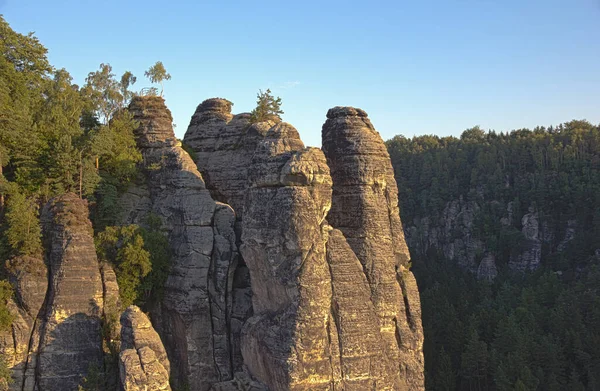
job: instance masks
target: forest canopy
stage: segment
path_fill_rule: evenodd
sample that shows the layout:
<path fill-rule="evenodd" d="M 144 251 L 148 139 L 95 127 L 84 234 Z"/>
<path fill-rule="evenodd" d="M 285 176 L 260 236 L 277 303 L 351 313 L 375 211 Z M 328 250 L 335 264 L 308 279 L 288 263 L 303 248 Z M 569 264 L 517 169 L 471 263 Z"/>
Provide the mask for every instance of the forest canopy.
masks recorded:
<path fill-rule="evenodd" d="M 387 142 L 398 184 L 401 215 L 405 229 L 412 226 L 423 235 L 447 221 L 446 213 L 451 202 L 459 200 L 476 204 L 477 208 L 470 234 L 482 242 L 495 257 L 500 273 L 493 282 L 478 281 L 472 273 L 458 267 L 440 247 L 411 247 L 415 275 L 421 294 L 425 340 L 424 346 L 427 388 L 436 390 L 597 390 L 600 382 L 600 128 L 586 121 L 571 121 L 555 127 L 516 130 L 508 133 L 487 132 L 477 127 L 465 130 L 459 138 L 427 135 L 410 138 L 397 136 Z M 512 253 L 527 244 L 522 232 L 522 217 L 528 213 L 535 213 L 546 232 L 542 239 L 540 267 L 529 274 L 512 273 L 508 266 Z M 568 242 L 564 241 L 567 227 L 575 232 Z M 507 219 L 509 209 L 513 218 Z"/>

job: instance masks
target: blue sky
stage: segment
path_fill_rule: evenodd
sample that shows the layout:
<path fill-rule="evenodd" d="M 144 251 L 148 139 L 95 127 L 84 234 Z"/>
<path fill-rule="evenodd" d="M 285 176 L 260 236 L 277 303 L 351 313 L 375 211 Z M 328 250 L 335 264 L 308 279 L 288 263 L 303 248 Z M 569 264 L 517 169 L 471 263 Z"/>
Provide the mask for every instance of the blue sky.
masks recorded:
<path fill-rule="evenodd" d="M 456 135 L 474 125 L 499 131 L 559 123 L 574 119 L 585 119 L 598 124 L 600 118 L 600 0 L 543 0 L 375 1 L 217 1 L 95 0 L 0 0 L 0 11 L 15 30 L 24 33 L 33 30 L 48 50 L 52 65 L 66 68 L 81 85 L 89 71 L 96 70 L 101 62 L 110 63 L 118 75 L 128 69 L 138 76 L 138 89 L 147 85 L 142 73 L 157 60 L 162 60 L 173 79 L 165 84 L 165 99 L 173 113 L 177 137 L 182 137 L 198 102 L 218 95 L 234 102 L 234 112 L 250 111 L 255 105 L 257 90 L 269 88 L 283 99 L 284 120 L 298 128 L 306 145 L 320 145 L 320 133 L 328 108 L 338 105 L 349 105 L 364 108 L 385 140 L 398 133 L 410 136 L 423 134 Z"/>

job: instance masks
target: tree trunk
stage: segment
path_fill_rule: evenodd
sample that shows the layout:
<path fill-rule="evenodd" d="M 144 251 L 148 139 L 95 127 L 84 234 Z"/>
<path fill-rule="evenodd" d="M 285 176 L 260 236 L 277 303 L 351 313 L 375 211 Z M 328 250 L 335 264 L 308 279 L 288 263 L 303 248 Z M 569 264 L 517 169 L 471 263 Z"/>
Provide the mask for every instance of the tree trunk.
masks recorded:
<path fill-rule="evenodd" d="M 4 209 L 4 193 L 0 193 L 0 213 L 2 213 Z M 3 170 L 2 163 L 0 160 L 0 181 L 3 177 Z"/>
<path fill-rule="evenodd" d="M 80 200 L 82 197 L 82 187 L 83 171 L 82 150 L 80 153 L 80 163 L 79 182 L 79 192 Z"/>

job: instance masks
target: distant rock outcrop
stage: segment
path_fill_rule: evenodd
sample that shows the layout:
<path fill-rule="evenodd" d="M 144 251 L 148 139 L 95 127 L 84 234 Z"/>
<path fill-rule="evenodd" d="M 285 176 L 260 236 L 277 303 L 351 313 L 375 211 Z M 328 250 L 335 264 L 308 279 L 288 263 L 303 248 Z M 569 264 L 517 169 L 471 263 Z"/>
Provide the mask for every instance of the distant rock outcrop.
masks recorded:
<path fill-rule="evenodd" d="M 131 188 L 125 196 L 127 223 L 144 223 L 147 216 L 151 214 L 160 218 L 173 252 L 170 272 L 165 285 L 163 300 L 152 310 L 154 325 L 164 342 L 171 364 L 171 376 L 176 387 L 188 387 L 192 390 L 207 391 L 213 383 L 233 378 L 232 350 L 229 335 L 229 326 L 231 315 L 231 285 L 238 256 L 234 230 L 234 212 L 228 205 L 214 201 L 196 165 L 174 137 L 171 114 L 161 97 L 135 97 L 128 108 L 140 125 L 135 134 L 144 159 L 145 181 Z"/>
<path fill-rule="evenodd" d="M 153 328 L 151 323 L 147 316 L 136 306 L 130 306 L 123 313 L 120 320 L 121 324 L 121 349 L 119 357 L 119 363 L 121 386 L 124 391 L 146 391 L 171 390 L 169 383 L 170 364 L 165 350 L 158 334 Z"/>
<path fill-rule="evenodd" d="M 425 254 L 429 249 L 434 248 L 443 252 L 448 260 L 457 264 L 462 268 L 475 273 L 478 269 L 478 255 L 484 252 L 485 244 L 474 235 L 475 219 L 481 208 L 475 201 L 467 201 L 461 198 L 448 202 L 442 211 L 438 220 L 430 216 L 421 216 L 415 219 L 414 224 L 406 227 L 406 234 L 411 250 L 420 254 Z"/>
<path fill-rule="evenodd" d="M 509 265 L 511 269 L 519 271 L 534 270 L 538 267 L 541 261 L 542 245 L 539 220 L 538 215 L 533 208 L 530 208 L 528 213 L 524 215 L 521 221 L 522 227 L 522 233 L 525 239 L 524 250 L 520 253 L 510 258 Z"/>
<path fill-rule="evenodd" d="M 477 271 L 477 279 L 491 282 L 497 277 L 498 273 L 494 255 L 488 252 L 481 261 Z"/>
<path fill-rule="evenodd" d="M 362 265 L 370 286 L 371 298 L 377 314 L 387 357 L 397 366 L 396 371 L 410 390 L 424 389 L 423 342 L 420 301 L 416 282 L 409 268 L 410 255 L 405 241 L 398 208 L 398 191 L 390 158 L 384 143 L 363 110 L 350 107 L 335 107 L 327 112 L 327 120 L 323 126 L 323 150 L 329 164 L 333 181 L 333 193 L 332 206 L 328 219 L 331 225 L 342 232 Z"/>

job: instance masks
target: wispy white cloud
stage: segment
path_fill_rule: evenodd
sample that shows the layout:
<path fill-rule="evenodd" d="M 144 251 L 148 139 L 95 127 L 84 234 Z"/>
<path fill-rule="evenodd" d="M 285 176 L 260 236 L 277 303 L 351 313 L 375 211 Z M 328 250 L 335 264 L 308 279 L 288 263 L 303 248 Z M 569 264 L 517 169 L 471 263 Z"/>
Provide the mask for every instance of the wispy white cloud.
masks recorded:
<path fill-rule="evenodd" d="M 279 89 L 288 89 L 293 88 L 301 84 L 301 82 L 299 81 L 287 81 L 276 87 Z"/>

